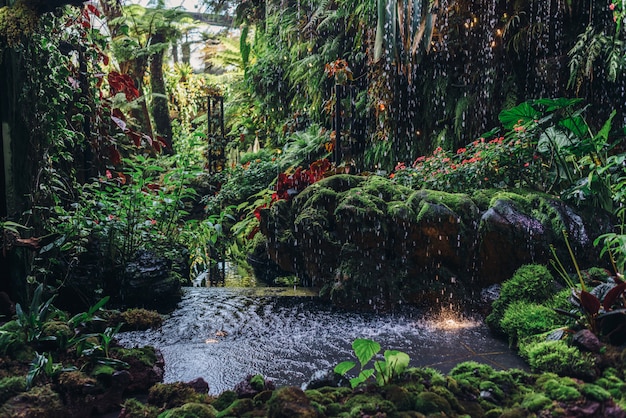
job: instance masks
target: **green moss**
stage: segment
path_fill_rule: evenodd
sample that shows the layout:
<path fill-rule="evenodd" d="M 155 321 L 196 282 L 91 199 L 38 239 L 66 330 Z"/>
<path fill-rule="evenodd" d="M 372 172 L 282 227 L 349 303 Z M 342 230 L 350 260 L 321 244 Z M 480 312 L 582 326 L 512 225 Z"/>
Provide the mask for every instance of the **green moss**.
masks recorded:
<path fill-rule="evenodd" d="M 542 393 L 530 392 L 524 396 L 521 407 L 531 412 L 536 412 L 543 409 L 548 407 L 552 402 L 552 400 Z"/>
<path fill-rule="evenodd" d="M 473 361 L 468 361 L 457 364 L 450 372 L 449 375 L 459 381 L 467 380 L 472 385 L 478 387 L 481 380 L 488 380 L 495 375 L 495 371 L 491 366 Z"/>
<path fill-rule="evenodd" d="M 210 405 L 199 403 L 189 403 L 173 409 L 168 410 L 158 415 L 158 418 L 214 418 L 217 416 L 217 412 L 214 407 Z"/>
<path fill-rule="evenodd" d="M 316 186 L 321 188 L 324 187 L 335 191 L 339 193 L 358 187 L 368 179 L 365 177 L 346 174 L 337 174 L 323 179 L 311 186 L 312 187 Z"/>
<path fill-rule="evenodd" d="M 17 394 L 26 391 L 26 381 L 25 377 L 21 376 L 13 376 L 0 379 L 0 405 L 6 401 Z"/>
<path fill-rule="evenodd" d="M 384 177 L 378 176 L 370 176 L 365 183 L 361 184 L 361 189 L 366 193 L 370 195 L 375 196 L 385 201 L 405 201 L 413 191 L 412 189 L 399 185 Z"/>
<path fill-rule="evenodd" d="M 19 396 L 15 396 L 6 401 L 0 408 L 0 416 L 5 417 L 59 417 L 64 416 L 64 407 L 59 394 L 53 391 L 49 384 L 44 386 L 37 386 L 26 392 L 20 393 Z"/>
<path fill-rule="evenodd" d="M 402 376 L 405 380 L 412 382 L 420 383 L 425 385 L 429 387 L 436 385 L 446 386 L 447 378 L 439 371 L 433 368 L 427 367 L 421 368 L 410 368 L 405 371 Z"/>
<path fill-rule="evenodd" d="M 348 416 L 353 417 L 360 417 L 370 415 L 374 415 L 378 413 L 387 414 L 395 413 L 397 410 L 396 406 L 388 400 L 382 398 L 380 394 L 374 393 L 370 393 L 366 394 L 358 394 L 347 400 L 345 404 L 345 408 L 349 412 Z"/>
<path fill-rule="evenodd" d="M 559 340 L 557 341 L 545 341 L 530 345 L 525 348 L 524 352 L 532 369 L 537 372 L 552 372 L 561 375 L 575 376 L 586 378 L 593 377 L 595 373 L 595 357 L 589 353 L 583 353 L 575 347 L 568 345 L 565 341 Z"/>
<path fill-rule="evenodd" d="M 407 205 L 406 202 L 400 201 L 390 201 L 387 206 L 387 212 L 396 222 L 400 221 L 404 221 L 411 222 L 416 216 L 412 208 Z"/>
<path fill-rule="evenodd" d="M 471 198 L 473 202 L 477 205 L 480 211 L 486 211 L 489 207 L 492 199 L 495 194 L 502 192 L 498 189 L 477 189 L 471 194 Z"/>
<path fill-rule="evenodd" d="M 70 328 L 65 322 L 57 321 L 49 321 L 44 323 L 42 327 L 42 335 L 45 337 L 52 337 L 60 341 L 67 341 L 74 333 Z"/>
<path fill-rule="evenodd" d="M 282 387 L 274 392 L 267 404 L 268 408 L 268 412 L 267 416 L 271 418 L 288 418 L 292 417 L 311 418 L 317 417 L 318 413 L 315 407 L 311 405 L 310 401 L 301 389 L 294 387 Z"/>
<path fill-rule="evenodd" d="M 452 193 L 430 190 L 421 190 L 414 193 L 411 197 L 411 199 L 419 198 L 420 200 L 434 204 L 438 204 L 443 205 L 463 219 L 469 221 L 477 220 L 480 210 L 469 196 L 463 193 Z"/>
<path fill-rule="evenodd" d="M 500 328 L 509 336 L 509 344 L 512 346 L 516 345 L 518 340 L 533 335 L 538 334 L 555 329 L 562 325 L 562 317 L 552 309 L 545 306 L 524 301 L 513 302 L 508 305 L 500 322 Z"/>
<path fill-rule="evenodd" d="M 219 396 L 212 404 L 218 411 L 222 411 L 232 404 L 238 398 L 237 393 L 231 390 L 223 391 Z"/>
<path fill-rule="evenodd" d="M 265 388 L 265 380 L 262 375 L 257 375 L 253 376 L 250 380 L 250 384 L 253 389 L 257 391 L 263 391 Z"/>
<path fill-rule="evenodd" d="M 141 308 L 135 308 L 122 312 L 121 318 L 124 323 L 122 330 L 146 330 L 152 328 L 157 328 L 161 326 L 163 321 L 162 317 L 158 312 Z"/>
<path fill-rule="evenodd" d="M 58 381 L 61 386 L 72 391 L 79 390 L 79 391 L 86 387 L 92 387 L 97 384 L 96 380 L 92 377 L 91 377 L 80 371 L 76 370 L 77 371 L 72 371 L 61 373 L 58 378 Z"/>
<path fill-rule="evenodd" d="M 398 411 L 408 411 L 412 409 L 416 401 L 416 397 L 410 392 L 406 388 L 396 385 L 389 385 L 384 388 L 385 399 L 393 403 L 396 407 Z"/>
<path fill-rule="evenodd" d="M 216 416 L 217 418 L 228 417 L 239 417 L 248 412 L 254 410 L 254 404 L 253 400 L 248 398 L 242 399 L 237 399 L 225 409 L 219 412 Z"/>
<path fill-rule="evenodd" d="M 512 277 L 503 283 L 499 297 L 492 305 L 492 312 L 487 316 L 486 321 L 490 328 L 498 332 L 503 332 L 500 323 L 509 304 L 516 301 L 521 301 L 532 302 L 540 304 L 552 298 L 556 291 L 554 279 L 552 275 L 546 266 L 535 264 L 523 265 L 516 271 Z"/>
<path fill-rule="evenodd" d="M 337 218 L 342 218 L 346 221 L 359 222 L 366 220 L 374 221 L 376 219 L 384 217 L 387 205 L 384 200 L 376 196 L 369 195 L 358 189 L 354 189 L 346 192 L 341 196 L 334 214 Z"/>
<path fill-rule="evenodd" d="M 440 412 L 448 416 L 452 413 L 452 409 L 448 401 L 443 397 L 432 392 L 423 392 L 417 395 L 417 399 L 415 405 L 415 410 L 424 414 L 432 414 Z"/>
<path fill-rule="evenodd" d="M 479 386 L 480 392 L 489 392 L 492 398 L 499 402 L 503 400 L 505 396 L 504 392 L 499 386 L 494 383 L 490 381 L 482 381 Z"/>
<path fill-rule="evenodd" d="M 175 382 L 166 384 L 158 383 L 151 387 L 148 394 L 148 403 L 149 403 L 158 407 L 168 409 L 181 406 L 187 403 L 195 403 L 203 399 L 203 396 L 199 394 L 191 387 L 181 382 Z"/>
<path fill-rule="evenodd" d="M 120 415 L 129 418 L 157 418 L 159 411 L 156 407 L 144 404 L 136 399 L 132 398 L 126 400 L 122 406 L 122 411 Z"/>
<path fill-rule="evenodd" d="M 596 401 L 603 402 L 611 398 L 611 393 L 606 390 L 600 386 L 593 384 L 584 384 L 581 389 L 581 393 L 588 398 Z"/>
<path fill-rule="evenodd" d="M 96 365 L 91 373 L 91 375 L 95 377 L 104 376 L 111 376 L 117 370 L 112 367 L 107 365 L 105 365 L 99 364 L 101 365 Z"/>
<path fill-rule="evenodd" d="M 544 383 L 543 388 L 547 396 L 553 400 L 565 402 L 566 401 L 575 401 L 581 397 L 580 393 L 575 386 L 571 384 L 565 379 L 551 379 Z"/>
<path fill-rule="evenodd" d="M 298 195 L 294 203 L 297 207 L 299 201 L 305 202 L 300 206 L 302 210 L 310 208 L 318 210 L 322 210 L 328 213 L 334 212 L 339 198 L 339 194 L 333 190 L 327 188 L 319 187 L 316 188 L 310 187 L 304 192 Z"/>
<path fill-rule="evenodd" d="M 132 348 L 130 349 L 115 347 L 111 349 L 111 352 L 114 357 L 127 362 L 132 359 L 137 359 L 147 366 L 154 366 L 157 361 L 157 355 L 154 347 L 149 346 L 145 346 L 140 348 Z"/>
<path fill-rule="evenodd" d="M 619 373 L 614 369 L 610 368 L 604 370 L 602 377 L 601 377 L 593 383 L 607 390 L 615 399 L 626 398 L 626 383 L 621 378 Z"/>

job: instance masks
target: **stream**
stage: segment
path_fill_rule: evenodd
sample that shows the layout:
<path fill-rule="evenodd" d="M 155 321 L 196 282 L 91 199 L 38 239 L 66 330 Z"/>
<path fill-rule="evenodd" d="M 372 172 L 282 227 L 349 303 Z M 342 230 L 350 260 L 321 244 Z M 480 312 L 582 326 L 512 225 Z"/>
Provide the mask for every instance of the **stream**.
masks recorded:
<path fill-rule="evenodd" d="M 208 382 L 211 394 L 218 394 L 232 388 L 250 374 L 260 374 L 274 381 L 277 386 L 289 385 L 302 386 L 314 376 L 332 369 L 338 362 L 354 359 L 350 343 L 357 338 L 368 338 L 379 342 L 383 350 L 394 349 L 406 352 L 411 357 L 411 365 L 432 367 L 446 373 L 460 361 L 472 360 L 489 364 L 496 368 L 526 368 L 524 362 L 509 349 L 506 342 L 494 338 L 482 321 L 462 316 L 451 311 L 429 314 L 407 306 L 398 312 L 381 314 L 348 312 L 325 303 L 305 289 L 261 287 L 249 288 L 215 287 L 186 287 L 179 306 L 158 330 L 119 333 L 118 340 L 126 347 L 151 345 L 161 350 L 165 360 L 164 382 L 189 381 L 201 376 Z"/>

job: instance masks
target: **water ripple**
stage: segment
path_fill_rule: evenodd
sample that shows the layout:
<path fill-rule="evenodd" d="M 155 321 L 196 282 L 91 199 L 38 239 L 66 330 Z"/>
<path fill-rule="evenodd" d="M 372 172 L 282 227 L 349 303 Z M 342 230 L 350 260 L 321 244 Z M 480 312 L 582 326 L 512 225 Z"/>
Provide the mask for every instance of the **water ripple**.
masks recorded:
<path fill-rule="evenodd" d="M 202 376 L 209 384 L 211 392 L 216 394 L 233 387 L 251 373 L 259 373 L 275 381 L 277 385 L 303 385 L 316 371 L 332 369 L 339 361 L 353 359 L 351 344 L 355 338 L 370 338 L 380 343 L 383 349 L 398 349 L 410 355 L 412 365 L 434 367 L 446 372 L 459 361 L 476 360 L 498 367 L 524 367 L 523 362 L 509 350 L 506 343 L 493 338 L 482 322 L 461 317 L 457 314 L 423 316 L 422 312 L 408 308 L 392 314 L 379 314 L 347 312 L 323 303 L 315 297 L 283 296 L 279 290 L 266 289 L 260 294 L 255 289 L 213 288 L 186 288 L 179 307 L 158 330 L 121 333 L 118 339 L 124 346 L 153 345 L 161 350 L 166 361 L 165 382 L 186 381 Z"/>

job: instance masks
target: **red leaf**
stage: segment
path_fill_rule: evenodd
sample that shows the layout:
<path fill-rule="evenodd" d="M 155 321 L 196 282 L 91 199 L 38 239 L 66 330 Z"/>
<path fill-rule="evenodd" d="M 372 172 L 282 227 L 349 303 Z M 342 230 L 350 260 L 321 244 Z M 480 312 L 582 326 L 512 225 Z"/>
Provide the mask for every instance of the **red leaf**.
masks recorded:
<path fill-rule="evenodd" d="M 605 311 L 609 311 L 615 302 L 624 291 L 626 291 L 626 282 L 623 282 L 618 285 L 614 287 L 606 294 L 603 302 L 603 306 Z"/>
<path fill-rule="evenodd" d="M 141 142 L 142 136 L 138 132 L 130 130 L 129 131 L 128 129 L 127 134 L 131 139 L 134 143 L 136 147 L 140 147 L 141 146 Z"/>
<path fill-rule="evenodd" d="M 100 17 L 100 12 L 95 6 L 91 4 L 87 4 L 87 9 L 93 14 L 98 17 Z"/>
<path fill-rule="evenodd" d="M 121 155 L 117 149 L 113 146 L 109 146 L 109 157 L 111 161 L 114 165 L 117 165 L 121 163 Z"/>
<path fill-rule="evenodd" d="M 594 315 L 598 313 L 600 309 L 601 305 L 600 301 L 597 297 L 592 294 L 588 292 L 583 290 L 580 295 L 581 306 L 584 308 L 587 313 Z"/>
<path fill-rule="evenodd" d="M 119 109 L 116 108 L 112 110 L 112 115 L 124 121 L 126 120 L 126 118 L 122 111 Z"/>
<path fill-rule="evenodd" d="M 168 148 L 168 145 L 167 141 L 161 136 L 159 135 L 158 134 L 156 138 L 157 140 L 163 148 Z"/>

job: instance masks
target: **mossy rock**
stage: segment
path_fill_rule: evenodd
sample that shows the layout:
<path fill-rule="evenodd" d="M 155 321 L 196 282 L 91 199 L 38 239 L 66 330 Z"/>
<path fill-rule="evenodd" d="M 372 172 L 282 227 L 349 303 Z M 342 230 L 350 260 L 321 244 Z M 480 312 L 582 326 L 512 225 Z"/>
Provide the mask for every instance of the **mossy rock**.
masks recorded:
<path fill-rule="evenodd" d="M 215 418 L 218 414 L 217 410 L 213 406 L 201 403 L 188 403 L 179 407 L 168 410 L 158 415 L 158 418 Z"/>
<path fill-rule="evenodd" d="M 562 379 L 551 379 L 542 384 L 542 388 L 547 396 L 553 400 L 564 402 L 575 401 L 581 398 L 581 394 L 576 386 L 577 385 L 570 380 L 561 378 Z"/>
<path fill-rule="evenodd" d="M 0 416 L 5 417 L 60 417 L 64 416 L 64 406 L 60 398 L 59 394 L 52 390 L 49 384 L 44 386 L 37 386 L 26 392 L 22 392 L 7 400 L 0 408 Z"/>
<path fill-rule="evenodd" d="M 0 405 L 6 401 L 19 393 L 26 392 L 26 381 L 25 377 L 21 376 L 13 376 L 0 379 Z"/>
<path fill-rule="evenodd" d="M 593 400 L 600 402 L 604 402 L 611 398 L 612 396 L 610 392 L 600 386 L 595 384 L 587 383 L 582 386 L 580 392 L 586 397 Z"/>
<path fill-rule="evenodd" d="M 163 318 L 157 311 L 140 308 L 132 308 L 121 313 L 121 320 L 123 321 L 122 330 L 126 331 L 131 330 L 146 330 L 152 328 L 157 328 L 161 326 L 163 322 Z"/>
<path fill-rule="evenodd" d="M 238 399 L 237 393 L 231 390 L 227 390 L 222 392 L 218 397 L 212 404 L 218 411 L 222 411 L 231 405 L 235 401 Z"/>
<path fill-rule="evenodd" d="M 377 393 L 369 393 L 365 394 L 357 394 L 347 399 L 344 405 L 344 411 L 347 412 L 349 417 L 359 417 L 378 414 L 377 413 L 390 415 L 395 413 L 397 410 L 397 406 L 390 401 L 383 398 L 381 394 Z"/>
<path fill-rule="evenodd" d="M 125 401 L 122 406 L 122 409 L 119 416 L 125 418 L 157 418 L 159 414 L 159 409 L 154 406 L 144 404 L 134 398 L 130 398 Z"/>
<path fill-rule="evenodd" d="M 145 365 L 151 367 L 155 365 L 158 359 L 155 348 L 151 346 L 143 346 L 145 347 L 133 348 L 129 348 L 131 349 L 115 347 L 110 350 L 114 357 L 126 362 L 127 362 L 131 359 L 136 359 Z"/>
<path fill-rule="evenodd" d="M 556 341 L 544 341 L 536 343 L 530 343 L 519 352 L 527 359 L 532 370 L 536 372 L 550 372 L 565 376 L 573 376 L 588 379 L 596 377 L 596 358 L 590 353 L 583 353 L 578 348 L 568 345 L 566 341 L 560 340 Z"/>
<path fill-rule="evenodd" d="M 393 403 L 396 407 L 398 411 L 407 411 L 412 410 L 415 404 L 416 400 L 416 396 L 404 387 L 397 385 L 389 385 L 384 388 L 384 393 L 385 399 Z"/>
<path fill-rule="evenodd" d="M 275 391 L 268 403 L 268 417 L 273 418 L 316 418 L 319 414 L 305 394 L 301 389 L 294 387 L 284 387 Z"/>
<path fill-rule="evenodd" d="M 539 334 L 556 329 L 563 325 L 563 318 L 551 308 L 539 304 L 522 301 L 516 301 L 508 305 L 500 322 L 500 327 L 508 337 L 510 346 L 515 346 L 518 340 L 537 334 Z"/>
<path fill-rule="evenodd" d="M 414 191 L 406 186 L 399 185 L 384 177 L 378 176 L 370 176 L 365 183 L 361 185 L 360 189 L 366 193 L 388 202 L 393 201 L 405 201 Z"/>
<path fill-rule="evenodd" d="M 505 281 L 502 285 L 499 297 L 492 305 L 492 312 L 487 316 L 486 321 L 487 325 L 493 330 L 497 332 L 503 333 L 500 323 L 508 306 L 514 302 L 524 301 L 537 303 L 541 303 L 552 298 L 556 291 L 554 278 L 546 266 L 537 264 L 526 264 L 517 269 L 511 278 Z"/>
<path fill-rule="evenodd" d="M 161 408 L 169 409 L 181 406 L 188 403 L 195 403 L 207 397 L 197 393 L 192 387 L 181 382 L 176 382 L 174 383 L 158 383 L 154 385 L 149 389 L 148 398 L 148 403 Z"/>
<path fill-rule="evenodd" d="M 230 417 L 239 417 L 255 409 L 254 401 L 249 398 L 244 398 L 242 399 L 238 399 L 233 402 L 225 409 L 219 412 L 216 416 L 217 418 Z"/>
<path fill-rule="evenodd" d="M 418 393 L 415 405 L 415 410 L 428 415 L 436 413 L 442 413 L 448 416 L 452 414 L 452 408 L 448 401 L 443 397 L 435 393 L 431 392 L 423 392 L 419 394 Z"/>
<path fill-rule="evenodd" d="M 552 400 L 544 394 L 540 393 L 530 392 L 524 396 L 520 406 L 528 411 L 533 412 L 538 412 L 538 411 L 546 408 L 552 404 Z"/>

